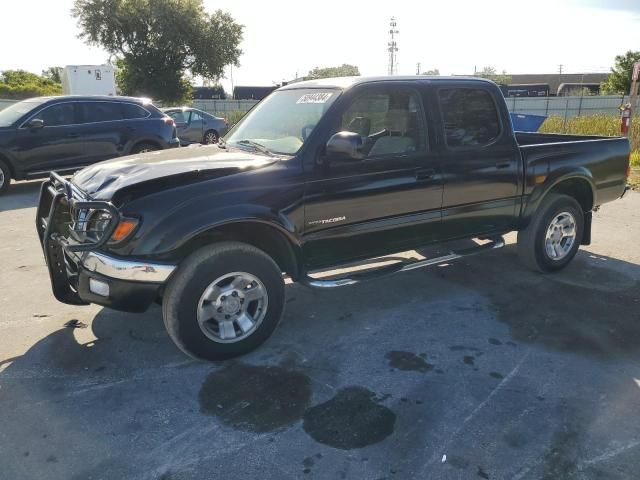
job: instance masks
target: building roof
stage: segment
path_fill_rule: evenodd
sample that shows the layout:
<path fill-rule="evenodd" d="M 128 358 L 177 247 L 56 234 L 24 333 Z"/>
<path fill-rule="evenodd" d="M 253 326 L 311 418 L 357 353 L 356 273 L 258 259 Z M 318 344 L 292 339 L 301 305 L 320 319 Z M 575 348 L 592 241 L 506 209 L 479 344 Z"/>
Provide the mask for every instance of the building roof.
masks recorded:
<path fill-rule="evenodd" d="M 551 92 L 555 94 L 562 83 L 568 84 L 569 83 L 577 84 L 582 83 L 600 83 L 604 81 L 609 77 L 609 73 L 588 73 L 560 74 L 510 74 L 511 80 L 510 84 L 548 84 Z"/>

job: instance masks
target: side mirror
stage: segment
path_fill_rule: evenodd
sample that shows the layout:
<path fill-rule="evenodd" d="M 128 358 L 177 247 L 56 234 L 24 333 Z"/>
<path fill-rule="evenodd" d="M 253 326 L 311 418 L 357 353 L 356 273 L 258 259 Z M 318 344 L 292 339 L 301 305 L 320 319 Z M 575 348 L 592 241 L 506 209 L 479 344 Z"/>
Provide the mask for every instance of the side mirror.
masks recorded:
<path fill-rule="evenodd" d="M 42 119 L 34 118 L 29 121 L 26 126 L 31 129 L 39 129 L 44 127 L 44 122 Z"/>
<path fill-rule="evenodd" d="M 365 157 L 362 151 L 363 141 L 361 136 L 359 134 L 347 131 L 343 131 L 335 134 L 328 140 L 326 147 L 326 153 L 329 158 L 339 160 L 361 160 Z"/>

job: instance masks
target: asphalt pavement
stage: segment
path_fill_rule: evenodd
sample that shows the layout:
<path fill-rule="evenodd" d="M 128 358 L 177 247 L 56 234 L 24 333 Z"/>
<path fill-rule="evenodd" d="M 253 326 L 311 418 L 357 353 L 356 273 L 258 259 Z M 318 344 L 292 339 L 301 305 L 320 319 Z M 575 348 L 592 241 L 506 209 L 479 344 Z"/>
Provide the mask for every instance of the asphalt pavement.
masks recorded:
<path fill-rule="evenodd" d="M 255 352 L 233 361 L 210 363 L 189 360 L 172 343 L 164 331 L 159 306 L 143 314 L 125 314 L 96 306 L 76 307 L 58 303 L 52 295 L 34 224 L 38 182 L 19 183 L 0 201 L 0 477 L 4 479 L 384 479 L 636 479 L 640 470 L 640 193 L 631 192 L 624 199 L 605 206 L 594 215 L 593 245 L 582 248 L 573 263 L 563 272 L 548 276 L 530 272 L 518 262 L 512 235 L 506 248 L 433 268 L 418 270 L 346 288 L 323 291 L 288 284 L 285 317 L 273 337 Z"/>

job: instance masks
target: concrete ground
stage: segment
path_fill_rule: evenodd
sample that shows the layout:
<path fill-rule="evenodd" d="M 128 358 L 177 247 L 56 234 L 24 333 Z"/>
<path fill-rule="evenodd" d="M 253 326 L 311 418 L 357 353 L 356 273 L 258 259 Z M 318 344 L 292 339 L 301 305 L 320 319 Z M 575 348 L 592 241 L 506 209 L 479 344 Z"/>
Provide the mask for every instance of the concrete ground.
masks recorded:
<path fill-rule="evenodd" d="M 330 291 L 316 291 L 289 284 L 285 318 L 273 337 L 255 352 L 237 360 L 215 364 L 190 360 L 174 347 L 164 331 L 158 306 L 139 316 L 95 307 L 72 307 L 55 302 L 33 226 L 38 183 L 22 183 L 0 201 L 0 477 L 10 479 L 336 479 L 583 479 L 637 479 L 640 461 L 640 194 L 634 192 L 594 214 L 594 245 L 582 248 L 573 264 L 560 274 L 542 275 L 529 272 L 519 264 L 514 246 L 440 267 L 410 272 L 381 280 Z"/>

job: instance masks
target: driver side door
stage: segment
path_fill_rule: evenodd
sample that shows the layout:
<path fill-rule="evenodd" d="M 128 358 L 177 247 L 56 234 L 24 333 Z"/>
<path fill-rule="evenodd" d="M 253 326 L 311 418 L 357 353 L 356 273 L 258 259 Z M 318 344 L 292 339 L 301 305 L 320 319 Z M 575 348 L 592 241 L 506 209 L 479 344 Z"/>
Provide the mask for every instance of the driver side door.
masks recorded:
<path fill-rule="evenodd" d="M 429 133 L 421 92 L 415 88 L 415 81 L 409 85 L 394 81 L 387 84 L 365 85 L 354 88 L 351 97 L 344 102 L 330 134 L 345 130 L 357 133 L 363 138 L 363 160 L 338 159 L 321 156 L 308 174 L 305 198 L 305 223 L 302 248 L 309 268 L 317 268 L 415 248 L 435 239 L 440 225 L 442 194 L 442 181 L 438 159 L 430 150 Z"/>

